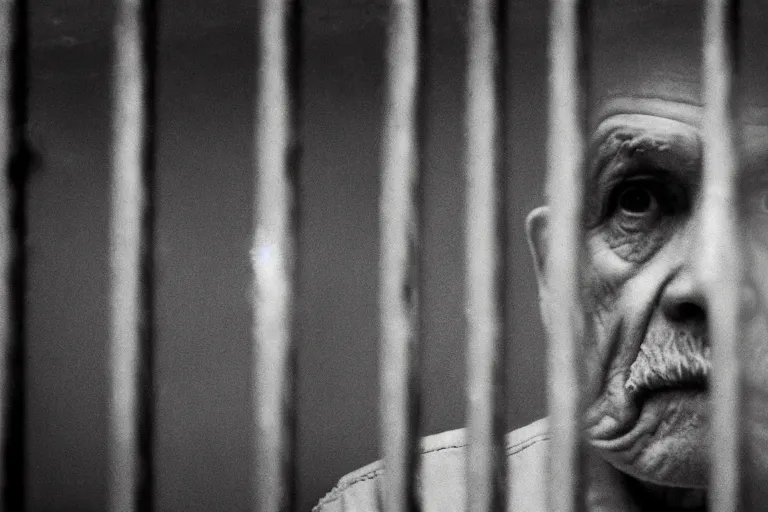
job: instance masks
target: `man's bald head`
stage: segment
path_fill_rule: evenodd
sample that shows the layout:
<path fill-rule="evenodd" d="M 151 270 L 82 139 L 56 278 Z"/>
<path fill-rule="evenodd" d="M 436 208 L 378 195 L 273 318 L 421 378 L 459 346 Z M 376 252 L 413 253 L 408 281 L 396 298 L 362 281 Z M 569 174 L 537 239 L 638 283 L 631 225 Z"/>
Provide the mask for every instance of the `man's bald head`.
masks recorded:
<path fill-rule="evenodd" d="M 663 113 L 678 117 L 684 121 L 694 122 L 702 104 L 701 83 L 703 47 L 703 0 L 599 0 L 594 2 L 590 22 L 591 46 L 588 53 L 590 65 L 590 119 L 592 129 L 607 116 L 627 110 L 646 109 L 648 114 Z M 768 2 L 764 0 L 746 0 L 741 3 L 738 52 L 740 83 L 740 114 L 750 124 L 768 121 L 768 47 Z M 689 110 L 685 106 L 698 107 Z M 627 100 L 634 104 L 628 107 Z"/>

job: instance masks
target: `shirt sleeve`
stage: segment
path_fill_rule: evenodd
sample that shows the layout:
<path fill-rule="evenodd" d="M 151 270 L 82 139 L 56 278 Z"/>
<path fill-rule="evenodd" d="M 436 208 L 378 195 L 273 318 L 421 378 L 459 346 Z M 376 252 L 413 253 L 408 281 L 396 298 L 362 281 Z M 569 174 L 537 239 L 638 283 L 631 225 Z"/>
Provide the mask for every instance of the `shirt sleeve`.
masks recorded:
<path fill-rule="evenodd" d="M 360 471 L 342 478 L 334 489 L 330 492 L 313 508 L 312 512 L 380 512 L 380 476 L 382 472 L 380 467 L 366 471 Z"/>

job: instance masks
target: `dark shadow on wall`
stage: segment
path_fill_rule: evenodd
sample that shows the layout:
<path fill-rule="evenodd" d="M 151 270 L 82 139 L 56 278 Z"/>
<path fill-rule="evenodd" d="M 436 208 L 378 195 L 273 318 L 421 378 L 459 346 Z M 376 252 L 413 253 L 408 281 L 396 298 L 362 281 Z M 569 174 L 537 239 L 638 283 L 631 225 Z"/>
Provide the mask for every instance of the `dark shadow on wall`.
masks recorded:
<path fill-rule="evenodd" d="M 158 215 L 157 499 L 158 511 L 249 510 L 251 484 L 250 271 L 247 255 L 251 237 L 253 178 L 251 161 L 253 72 L 252 7 L 245 2 L 167 7 L 160 60 Z M 89 37 L 68 43 L 43 23 L 34 55 L 31 131 L 44 163 L 30 184 L 29 453 L 29 510 L 103 510 L 106 504 L 107 256 L 109 173 L 109 91 L 108 14 L 85 1 L 89 26 L 60 24 Z M 301 198 L 303 206 L 299 351 L 299 506 L 307 511 L 343 474 L 377 458 L 377 335 L 378 174 L 383 91 L 384 11 L 381 4 L 338 17 L 331 4 L 318 2 L 307 9 L 304 96 L 306 104 Z M 463 425 L 463 205 L 462 132 L 464 36 L 460 2 L 436 11 L 429 118 L 425 249 L 426 253 L 424 415 L 425 434 Z M 543 8 L 512 13 L 509 100 L 511 306 L 509 427 L 521 426 L 543 415 L 544 351 L 535 290 L 522 228 L 525 214 L 541 201 L 545 115 L 543 13 Z"/>

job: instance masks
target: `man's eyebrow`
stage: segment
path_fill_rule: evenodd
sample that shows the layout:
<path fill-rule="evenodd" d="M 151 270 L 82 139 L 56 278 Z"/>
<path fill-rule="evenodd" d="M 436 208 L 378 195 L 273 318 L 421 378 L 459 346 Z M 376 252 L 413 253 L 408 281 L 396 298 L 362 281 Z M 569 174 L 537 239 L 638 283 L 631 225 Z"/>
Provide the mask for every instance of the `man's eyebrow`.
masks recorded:
<path fill-rule="evenodd" d="M 618 126 L 604 134 L 600 139 L 594 141 L 591 151 L 588 173 L 593 180 L 598 178 L 603 172 L 612 167 L 611 163 L 616 161 L 646 163 L 653 167 L 679 171 L 693 171 L 699 168 L 701 155 L 700 144 L 697 138 L 687 134 L 654 130 L 638 127 Z"/>

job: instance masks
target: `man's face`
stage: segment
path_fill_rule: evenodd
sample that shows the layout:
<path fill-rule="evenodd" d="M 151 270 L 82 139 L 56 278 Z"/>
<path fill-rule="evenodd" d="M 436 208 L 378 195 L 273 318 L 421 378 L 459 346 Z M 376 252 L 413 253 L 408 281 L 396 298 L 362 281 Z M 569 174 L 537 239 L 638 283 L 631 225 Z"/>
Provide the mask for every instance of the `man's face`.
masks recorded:
<path fill-rule="evenodd" d="M 701 163 L 698 130 L 691 120 L 673 114 L 678 106 L 638 99 L 626 112 L 606 116 L 593 133 L 593 154 L 588 171 L 588 190 L 593 191 L 585 205 L 586 258 L 584 300 L 593 338 L 588 341 L 587 352 L 602 370 L 598 395 L 587 412 L 588 437 L 609 461 L 627 473 L 659 483 L 703 484 L 706 475 L 705 456 L 706 400 L 705 385 L 709 367 L 706 306 L 702 287 L 696 276 L 698 210 L 701 200 Z"/>
<path fill-rule="evenodd" d="M 586 433 L 591 445 L 618 469 L 642 480 L 669 486 L 704 487 L 707 481 L 708 376 L 710 369 L 707 308 L 703 286 L 697 274 L 697 258 L 701 250 L 700 225 L 703 217 L 700 124 L 702 108 L 686 103 L 660 99 L 627 97 L 605 104 L 591 138 L 591 156 L 588 163 L 584 221 L 585 253 L 583 304 L 589 327 L 585 350 L 598 373 L 586 413 Z M 768 130 L 765 123 L 745 126 L 744 164 L 739 173 L 740 224 L 744 229 L 745 279 L 740 307 L 744 340 L 747 382 L 751 389 L 768 390 L 768 333 L 763 305 L 768 301 L 768 248 Z M 546 259 L 546 208 L 534 211 L 529 219 L 529 234 L 537 265 L 544 267 Z M 540 289 L 545 312 L 549 287 L 545 274 L 540 271 Z"/>

